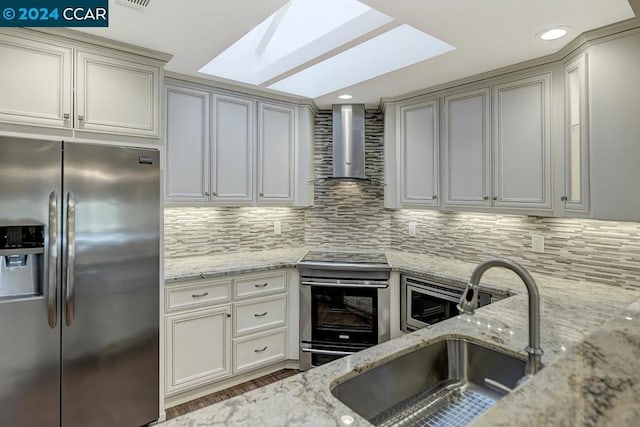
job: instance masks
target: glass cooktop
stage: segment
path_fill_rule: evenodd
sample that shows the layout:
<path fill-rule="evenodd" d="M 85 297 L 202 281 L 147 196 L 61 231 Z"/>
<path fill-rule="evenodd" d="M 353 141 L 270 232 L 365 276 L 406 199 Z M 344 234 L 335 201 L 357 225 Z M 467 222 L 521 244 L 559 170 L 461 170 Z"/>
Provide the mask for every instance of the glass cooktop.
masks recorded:
<path fill-rule="evenodd" d="M 327 251 L 310 251 L 299 261 L 302 262 L 339 263 L 344 264 L 382 264 L 387 265 L 388 263 L 385 253 L 371 253 L 349 252 Z"/>

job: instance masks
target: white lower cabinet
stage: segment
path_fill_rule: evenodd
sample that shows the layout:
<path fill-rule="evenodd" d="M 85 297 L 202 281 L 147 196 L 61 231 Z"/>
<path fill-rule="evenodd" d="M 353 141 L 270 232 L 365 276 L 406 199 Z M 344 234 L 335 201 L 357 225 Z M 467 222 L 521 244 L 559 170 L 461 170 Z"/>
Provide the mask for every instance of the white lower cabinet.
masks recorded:
<path fill-rule="evenodd" d="M 234 315 L 234 336 L 238 336 L 249 333 L 286 325 L 286 295 L 277 295 L 277 296 L 245 301 L 238 303 L 234 303 L 233 313 Z"/>
<path fill-rule="evenodd" d="M 247 371 L 286 359 L 286 329 L 284 328 L 252 335 L 246 337 L 234 339 L 233 342 L 233 373 L 241 373 Z"/>
<path fill-rule="evenodd" d="M 205 384 L 231 375 L 231 309 L 230 305 L 180 314 L 166 316 L 166 391 L 167 395 Z"/>
<path fill-rule="evenodd" d="M 236 374 L 242 374 L 286 360 L 288 343 L 291 339 L 288 326 L 288 316 L 287 279 L 297 280 L 297 275 L 287 270 L 267 272 L 167 284 L 165 291 L 165 397 L 173 399 L 184 397 L 183 393 L 189 392 L 191 399 L 194 392 L 203 395 L 208 393 L 207 386 L 216 387 L 216 382 L 231 378 Z M 297 329 L 297 323 L 291 327 Z"/>

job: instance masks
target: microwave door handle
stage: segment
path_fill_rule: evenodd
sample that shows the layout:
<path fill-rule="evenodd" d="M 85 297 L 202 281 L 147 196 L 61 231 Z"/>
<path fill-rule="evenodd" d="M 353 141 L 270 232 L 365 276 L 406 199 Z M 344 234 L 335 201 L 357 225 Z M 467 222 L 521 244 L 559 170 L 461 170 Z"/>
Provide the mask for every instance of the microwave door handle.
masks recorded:
<path fill-rule="evenodd" d="M 44 287 L 47 291 L 47 300 L 48 324 L 51 329 L 55 329 L 57 325 L 57 270 L 58 240 L 58 226 L 57 191 L 52 191 L 49 197 L 48 242 L 47 241 L 45 260 Z"/>
<path fill-rule="evenodd" d="M 75 258 L 76 254 L 75 229 L 75 218 L 76 206 L 74 194 L 69 191 L 67 199 L 67 236 L 66 265 L 66 298 L 65 302 L 66 308 L 66 325 L 70 327 L 74 320 L 75 312 Z"/>
<path fill-rule="evenodd" d="M 448 293 L 443 293 L 431 290 L 432 289 L 427 289 L 412 287 L 411 289 L 423 294 L 433 297 L 456 303 L 460 301 L 460 299 L 462 292 L 460 294 Z"/>

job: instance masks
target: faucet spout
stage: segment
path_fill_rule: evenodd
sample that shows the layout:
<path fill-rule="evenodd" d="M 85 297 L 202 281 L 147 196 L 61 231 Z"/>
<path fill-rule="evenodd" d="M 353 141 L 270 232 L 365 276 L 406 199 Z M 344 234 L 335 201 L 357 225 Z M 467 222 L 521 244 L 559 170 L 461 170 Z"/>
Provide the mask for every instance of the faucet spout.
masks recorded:
<path fill-rule="evenodd" d="M 482 275 L 489 269 L 493 267 L 501 267 L 506 268 L 516 273 L 523 280 L 528 292 L 528 302 L 529 344 L 525 350 L 529 356 L 525 370 L 525 375 L 520 382 L 525 381 L 539 371 L 543 366 L 541 360 L 543 352 L 540 346 L 540 298 L 538 288 L 534 280 L 527 270 L 515 261 L 503 258 L 489 258 L 478 265 L 473 271 L 469 281 L 457 307 L 461 313 L 474 314 L 477 305 L 479 286 Z"/>

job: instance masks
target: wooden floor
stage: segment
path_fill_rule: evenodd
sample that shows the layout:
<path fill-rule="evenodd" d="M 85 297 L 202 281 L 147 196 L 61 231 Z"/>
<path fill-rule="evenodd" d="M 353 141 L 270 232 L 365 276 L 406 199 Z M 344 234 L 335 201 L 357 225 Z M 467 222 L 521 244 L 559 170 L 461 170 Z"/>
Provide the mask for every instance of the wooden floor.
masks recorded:
<path fill-rule="evenodd" d="M 166 409 L 166 415 L 167 419 L 171 419 L 227 399 L 231 398 L 267 385 L 277 381 L 299 373 L 300 371 L 296 369 L 283 369 L 258 378 L 202 397 L 176 406 L 171 408 Z"/>

